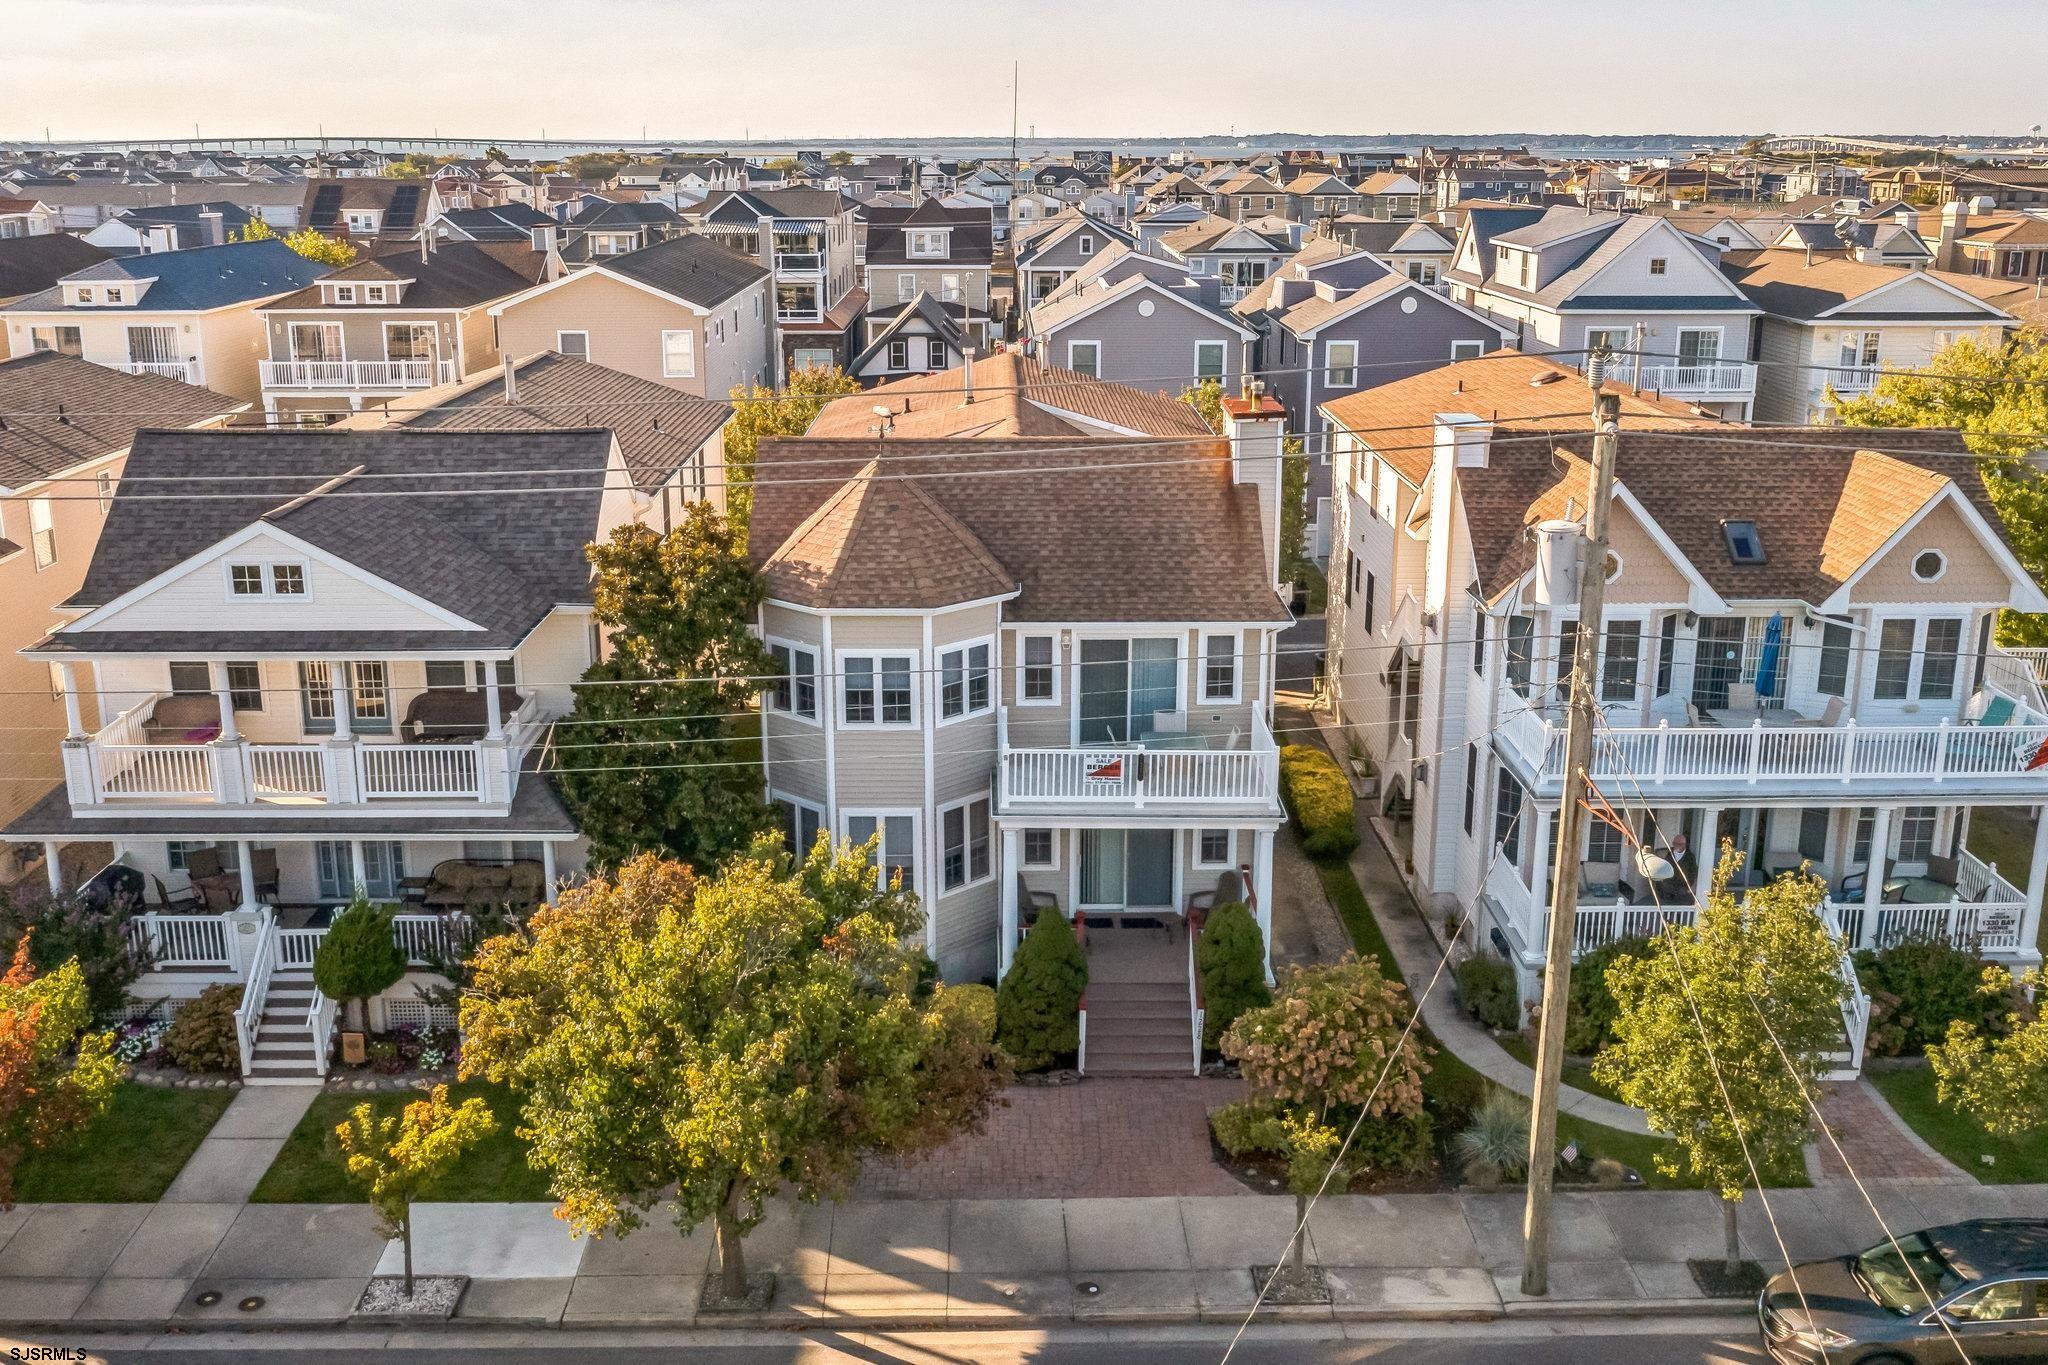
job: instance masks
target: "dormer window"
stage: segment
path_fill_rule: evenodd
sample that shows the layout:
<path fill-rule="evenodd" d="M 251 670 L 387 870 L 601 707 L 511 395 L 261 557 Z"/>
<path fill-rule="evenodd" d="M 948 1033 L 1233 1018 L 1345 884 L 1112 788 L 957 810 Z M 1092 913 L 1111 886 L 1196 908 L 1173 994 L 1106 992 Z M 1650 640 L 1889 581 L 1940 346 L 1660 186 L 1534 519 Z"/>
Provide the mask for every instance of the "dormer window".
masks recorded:
<path fill-rule="evenodd" d="M 371 284 L 364 286 L 365 302 L 371 304 L 383 304 L 387 302 L 387 286 L 382 284 Z"/>
<path fill-rule="evenodd" d="M 1738 565 L 1752 565 L 1766 563 L 1766 557 L 1756 525 L 1752 520 L 1724 520 L 1721 524 L 1731 560 Z"/>
<path fill-rule="evenodd" d="M 949 230 L 913 230 L 908 235 L 908 256 L 924 258 L 943 258 L 949 255 Z"/>
<path fill-rule="evenodd" d="M 76 302 L 82 305 L 90 305 L 95 303 L 95 292 L 93 288 L 87 287 L 78 287 L 76 294 Z"/>
<path fill-rule="evenodd" d="M 348 231 L 352 233 L 374 233 L 378 230 L 379 212 L 373 211 L 350 210 L 346 213 L 345 220 Z"/>
<path fill-rule="evenodd" d="M 105 291 L 105 302 L 109 304 L 119 304 L 124 302 L 124 292 L 120 287 L 108 286 Z"/>
<path fill-rule="evenodd" d="M 352 284 L 347 285 L 337 285 L 333 287 L 333 302 L 340 305 L 355 305 L 357 295 L 356 286 Z"/>

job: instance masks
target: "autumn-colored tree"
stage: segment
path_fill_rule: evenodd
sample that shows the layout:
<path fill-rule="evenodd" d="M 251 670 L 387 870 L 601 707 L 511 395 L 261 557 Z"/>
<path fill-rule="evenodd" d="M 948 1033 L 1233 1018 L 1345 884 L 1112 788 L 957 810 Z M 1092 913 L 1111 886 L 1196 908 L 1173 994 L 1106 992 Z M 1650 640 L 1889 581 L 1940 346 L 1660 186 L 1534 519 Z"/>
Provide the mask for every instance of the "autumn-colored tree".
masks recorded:
<path fill-rule="evenodd" d="M 1962 1018 L 1950 1021 L 1944 1041 L 1927 1046 L 1926 1055 L 1935 1077 L 1939 1102 L 1966 1112 L 1993 1135 L 2009 1138 L 2030 1135 L 2048 1126 L 2048 1019 L 2030 1010 L 2011 1009 L 2006 1015 L 2004 1036 L 1992 1037 Z M 1994 965 L 1984 967 L 1980 992 L 1990 1002 L 2010 1002 L 2037 999 L 2044 980 L 2040 969 L 2030 969 L 2016 978 L 2007 968 Z"/>
<path fill-rule="evenodd" d="M 836 398 L 860 392 L 859 382 L 836 368 L 811 368 L 792 371 L 780 392 L 764 386 L 736 386 L 730 394 L 734 412 L 723 433 L 728 513 L 743 530 L 751 507 L 751 481 L 758 445 L 763 437 L 801 435 L 829 402 Z"/>
<path fill-rule="evenodd" d="M 524 1097 L 519 1132 L 550 1179 L 560 1216 L 582 1234 L 629 1233 L 664 1198 L 684 1235 L 708 1219 L 716 1227 L 723 1296 L 740 1300 L 748 1290 L 742 1239 L 782 1190 L 811 1201 L 844 1192 L 865 1156 L 914 1152 L 980 1123 L 1004 1075 L 995 1061 L 985 999 L 930 986 L 915 896 L 875 877 L 874 848 L 820 843 L 795 867 L 771 834 L 707 879 L 650 855 L 562 893 L 519 934 L 488 940 L 477 951 L 474 992 L 462 1004 L 463 1071 L 511 1084 Z"/>
<path fill-rule="evenodd" d="M 1357 1163 L 1361 1137 L 1366 1149 L 1409 1156 L 1426 1144 L 1422 1081 L 1428 1070 L 1427 1049 L 1408 1027 L 1413 1007 L 1402 984 L 1383 976 L 1375 959 L 1348 958 L 1338 963 L 1301 968 L 1287 977 L 1274 1003 L 1242 1013 L 1221 1038 L 1221 1053 L 1238 1062 L 1251 1096 L 1217 1111 L 1218 1134 L 1231 1129 L 1259 1134 L 1255 1144 L 1284 1155 L 1298 1219 L 1306 1217 L 1308 1200 L 1324 1188 L 1341 1193 Z M 1290 1249 L 1292 1274 L 1305 1275 L 1305 1246 L 1298 1236 Z M 1352 1153 L 1333 1169 L 1345 1136 L 1356 1124 Z"/>
<path fill-rule="evenodd" d="M 1618 957 L 1605 972 L 1615 1002 L 1614 1043 L 1594 1058 L 1593 1075 L 1645 1112 L 1652 1129 L 1674 1135 L 1678 1156 L 1656 1158 L 1659 1169 L 1674 1176 L 1687 1172 L 1721 1195 L 1727 1271 L 1741 1268 L 1736 1209 L 1754 1175 L 1797 1165 L 1808 1128 L 1808 1093 L 1817 1093 L 1827 1053 L 1841 1040 L 1842 946 L 1817 913 L 1826 887 L 1816 878 L 1791 874 L 1745 891 L 1739 903 L 1727 888 L 1743 856 L 1725 845 L 1706 904 L 1694 924 L 1666 926 L 1640 954 Z"/>
<path fill-rule="evenodd" d="M 22 1160 L 32 1152 L 54 1149 L 78 1134 L 107 1107 L 120 1076 L 110 1033 L 86 1031 L 91 1021 L 86 982 L 75 960 L 39 976 L 31 962 L 30 934 L 16 944 L 10 968 L 0 980 L 0 1209 L 11 1209 L 15 1201 L 15 1177 Z"/>
<path fill-rule="evenodd" d="M 309 227 L 288 234 L 281 239 L 287 247 L 303 257 L 338 269 L 353 264 L 358 254 L 354 245 L 345 239 L 328 237 Z M 252 241 L 278 239 L 276 231 L 263 218 L 252 218 L 236 237 L 237 241 Z"/>
<path fill-rule="evenodd" d="M 745 761 L 731 743 L 735 716 L 745 716 L 774 662 L 748 629 L 766 590 L 745 557 L 743 531 L 707 503 L 691 503 L 667 535 L 631 522 L 585 551 L 594 568 L 594 613 L 608 637 L 609 654 L 586 670 L 565 735 L 555 746 L 562 788 L 598 866 L 614 867 L 645 850 L 679 858 L 704 872 L 746 845 L 772 818 L 760 790 L 759 766 Z"/>
<path fill-rule="evenodd" d="M 451 1104 L 447 1085 L 437 1085 L 426 1098 L 407 1103 L 398 1115 L 379 1117 L 370 1103 L 359 1104 L 335 1131 L 350 1177 L 361 1186 L 376 1213 L 380 1235 L 403 1241 L 404 1294 L 409 1300 L 414 1294 L 414 1276 L 411 1205 L 427 1185 L 453 1167 L 463 1154 L 496 1130 L 496 1121 L 484 1099 L 470 1097 L 459 1105 Z"/>

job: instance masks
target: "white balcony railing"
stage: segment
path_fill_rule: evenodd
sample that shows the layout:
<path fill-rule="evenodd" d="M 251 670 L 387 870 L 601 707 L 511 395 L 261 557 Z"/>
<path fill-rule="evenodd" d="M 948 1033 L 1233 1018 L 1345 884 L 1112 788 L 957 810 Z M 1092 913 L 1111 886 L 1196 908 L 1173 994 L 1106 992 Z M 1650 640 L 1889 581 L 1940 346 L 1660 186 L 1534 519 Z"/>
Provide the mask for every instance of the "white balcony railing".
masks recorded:
<path fill-rule="evenodd" d="M 1700 363 L 1645 367 L 1641 383 L 1642 388 L 1669 396 L 1705 394 L 1752 394 L 1755 386 L 1755 365 L 1743 362 L 1706 362 Z"/>
<path fill-rule="evenodd" d="M 296 360 L 265 360 L 259 363 L 261 385 L 267 389 L 349 390 L 354 389 L 417 389 L 452 382 L 455 377 L 452 360 L 350 360 L 328 361 Z"/>
<path fill-rule="evenodd" d="M 1852 947 L 1881 947 L 1907 937 L 1935 937 L 1974 951 L 2015 951 L 2032 946 L 2026 891 L 1999 874 L 1995 866 L 1964 850 L 1958 855 L 1955 896 L 1945 901 L 1906 903 L 1883 901 L 1873 907 L 1863 901 L 1844 898 L 1829 903 Z"/>
<path fill-rule="evenodd" d="M 2048 725 L 1972 726 L 1943 720 L 1933 726 L 1859 725 L 1853 720 L 1834 727 L 1709 726 L 1605 727 L 1595 736 L 1591 776 L 1645 789 L 1716 788 L 1765 790 L 1831 782 L 1845 787 L 1914 784 L 2035 792 L 2041 779 L 2027 768 L 2048 738 Z M 1561 782 L 1565 760 L 1564 727 L 1528 713 L 1511 717 L 1500 732 L 1504 745 L 1526 761 L 1540 783 Z"/>
<path fill-rule="evenodd" d="M 1851 396 L 1867 392 L 1874 387 L 1884 371 L 1878 367 L 1838 367 L 1822 371 L 1821 378 L 1841 396 Z"/>
<path fill-rule="evenodd" d="M 153 375 L 195 385 L 199 383 L 199 362 L 195 359 L 171 361 L 148 361 L 132 360 L 111 366 L 131 375 Z"/>
<path fill-rule="evenodd" d="M 1235 748 L 1228 736 L 1211 737 L 1216 747 L 1148 748 L 1136 743 L 1047 748 L 1000 748 L 997 798 L 1002 809 L 1047 809 L 1064 806 L 1093 811 L 1235 806 L 1269 810 L 1277 804 L 1277 750 L 1261 713 L 1254 713 L 1251 733 L 1237 735 Z"/>
<path fill-rule="evenodd" d="M 823 254 L 819 252 L 777 252 L 774 256 L 774 269 L 777 274 L 819 274 L 823 268 Z"/>
<path fill-rule="evenodd" d="M 816 307 L 804 308 L 790 308 L 778 307 L 776 314 L 778 322 L 797 322 L 814 323 L 822 320 L 822 311 Z"/>
<path fill-rule="evenodd" d="M 129 940 L 145 951 L 154 967 L 232 967 L 234 960 L 230 950 L 229 922 L 219 914 L 181 914 L 147 911 L 130 919 L 125 927 Z"/>

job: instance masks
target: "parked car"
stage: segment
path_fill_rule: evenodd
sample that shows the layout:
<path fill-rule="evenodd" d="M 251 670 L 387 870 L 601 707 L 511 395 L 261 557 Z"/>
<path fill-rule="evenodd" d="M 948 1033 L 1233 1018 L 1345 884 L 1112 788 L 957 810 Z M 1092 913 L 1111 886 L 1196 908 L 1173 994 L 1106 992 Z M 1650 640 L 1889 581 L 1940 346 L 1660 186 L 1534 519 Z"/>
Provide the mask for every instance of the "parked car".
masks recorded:
<path fill-rule="evenodd" d="M 2048 1359 L 2048 1220 L 1980 1219 L 1896 1235 L 1858 1254 L 1801 1264 L 1773 1278 L 1760 1294 L 1758 1309 L 1764 1344 L 1772 1359 L 1792 1365 L 1834 1365 L 1838 1362 L 1954 1363 Z"/>

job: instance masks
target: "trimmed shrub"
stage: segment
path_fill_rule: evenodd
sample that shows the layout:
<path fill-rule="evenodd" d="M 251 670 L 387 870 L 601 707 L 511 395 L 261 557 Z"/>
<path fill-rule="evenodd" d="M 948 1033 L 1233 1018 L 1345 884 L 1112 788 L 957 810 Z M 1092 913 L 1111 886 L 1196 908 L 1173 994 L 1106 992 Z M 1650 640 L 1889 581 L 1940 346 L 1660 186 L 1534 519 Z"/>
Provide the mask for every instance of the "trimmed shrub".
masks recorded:
<path fill-rule="evenodd" d="M 1058 1058 L 1075 1052 L 1079 1047 L 1078 1005 L 1087 981 L 1087 958 L 1066 918 L 1056 910 L 1041 913 L 1020 944 L 997 992 L 997 1041 L 1019 1069 L 1027 1071 L 1045 1068 Z"/>
<path fill-rule="evenodd" d="M 407 967 L 405 952 L 397 946 L 393 928 L 395 907 L 374 905 L 360 894 L 333 920 L 314 955 L 313 972 L 315 983 L 323 994 L 346 1005 L 351 1026 L 360 1028 L 360 1003 L 383 992 L 403 978 Z"/>
<path fill-rule="evenodd" d="M 1857 952 L 1854 964 L 1862 986 L 1871 996 L 1871 1016 L 1866 1042 L 1867 1054 L 1881 1057 L 1920 1055 L 1928 1044 L 1944 1041 L 1950 1022 L 1960 1020 L 1981 1034 L 2003 1034 L 2007 1015 L 2016 1007 L 2013 999 L 1983 993 L 1983 964 L 1975 955 L 1940 938 L 1912 936 L 1878 950 Z"/>
<path fill-rule="evenodd" d="M 22 937 L 30 936 L 30 962 L 39 977 L 74 959 L 78 962 L 86 984 L 89 1008 L 97 1019 L 119 1014 L 127 1002 L 129 988 L 148 964 L 147 953 L 129 936 L 130 910 L 119 898 L 104 909 L 95 908 L 74 895 L 40 898 L 12 893 L 0 893 L 0 961 L 11 960 Z"/>
<path fill-rule="evenodd" d="M 1320 748 L 1309 745 L 1288 745 L 1279 750 L 1279 778 L 1281 794 L 1292 823 L 1306 850 L 1312 857 L 1337 859 L 1347 857 L 1360 843 L 1354 820 L 1354 792 L 1334 759 Z"/>
<path fill-rule="evenodd" d="M 1574 966 L 1571 979 L 1564 1042 L 1565 1052 L 1584 1057 L 1598 1052 L 1616 1041 L 1614 1027 L 1618 1010 L 1607 980 L 1607 970 L 1622 958 L 1639 956 L 1651 948 L 1649 939 L 1630 936 L 1612 941 L 1585 954 Z"/>
<path fill-rule="evenodd" d="M 1203 1043 L 1206 1049 L 1215 1049 L 1223 1032 L 1246 1010 L 1270 1004 L 1272 996 L 1265 982 L 1264 943 L 1257 921 L 1246 904 L 1230 903 L 1213 909 L 1196 943 L 1196 959 L 1206 1008 Z"/>
<path fill-rule="evenodd" d="M 188 1071 L 210 1073 L 236 1073 L 241 1069 L 235 1019 L 244 992 L 241 985 L 218 984 L 206 987 L 196 998 L 179 1010 L 165 1034 L 162 1046 L 164 1054 L 174 1063 Z"/>
<path fill-rule="evenodd" d="M 1485 1027 L 1497 1032 L 1515 1030 L 1520 1024 L 1521 1010 L 1514 970 L 1507 961 L 1481 953 L 1472 955 L 1457 965 L 1455 975 L 1458 993 L 1468 1012 Z"/>

